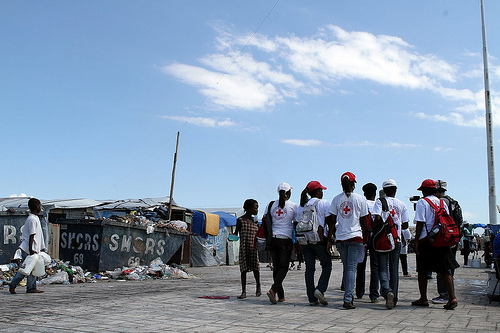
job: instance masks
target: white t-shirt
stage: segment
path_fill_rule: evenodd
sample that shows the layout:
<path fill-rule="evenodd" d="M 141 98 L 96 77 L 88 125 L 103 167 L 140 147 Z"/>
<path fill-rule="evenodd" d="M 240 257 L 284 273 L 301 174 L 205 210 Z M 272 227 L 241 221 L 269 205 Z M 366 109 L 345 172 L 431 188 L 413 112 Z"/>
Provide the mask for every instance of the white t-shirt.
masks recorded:
<path fill-rule="evenodd" d="M 369 212 L 373 215 L 373 211 L 374 205 L 375 205 L 375 201 L 371 200 L 366 200 L 367 202 L 367 207 Z M 373 218 L 373 217 L 372 215 L 372 220 Z"/>
<path fill-rule="evenodd" d="M 331 203 L 329 213 L 336 216 L 337 223 L 336 224 L 336 239 L 341 241 L 351 239 L 357 237 L 363 238 L 360 221 L 360 217 L 368 215 L 367 201 L 364 196 L 362 196 L 356 193 L 352 193 L 348 196 L 343 192 L 333 199 Z"/>
<path fill-rule="evenodd" d="M 393 220 L 397 228 L 398 236 L 401 240 L 401 228 L 402 223 L 409 222 L 409 216 L 407 208 L 405 204 L 400 200 L 396 198 L 390 197 L 384 197 L 387 201 L 389 211 L 388 214 L 391 214 Z M 388 218 L 383 213 L 382 208 L 382 204 L 380 200 L 381 199 L 377 199 L 373 210 L 371 215 L 378 215 L 382 217 L 384 221 Z"/>
<path fill-rule="evenodd" d="M 30 213 L 25 222 L 22 232 L 22 239 L 20 247 L 26 253 L 30 254 L 29 243 L 29 239 L 31 235 L 35 235 L 34 240 L 33 246 L 33 250 L 39 253 L 43 249 L 45 249 L 45 245 L 41 226 L 39 218 L 37 215 Z"/>
<path fill-rule="evenodd" d="M 328 236 L 328 227 L 325 223 L 325 217 L 329 215 L 330 203 L 325 199 L 311 198 L 306 204 L 306 206 L 311 206 L 317 201 L 315 200 L 319 200 L 319 201 L 316 206 L 316 211 L 319 225 L 323 227 L 324 229 L 324 236 Z M 297 208 L 297 212 L 296 219 L 294 220 L 298 221 L 304 209 L 304 208 L 299 205 Z"/>
<path fill-rule="evenodd" d="M 285 236 L 291 239 L 293 230 L 293 223 L 295 219 L 297 210 L 297 204 L 288 200 L 285 203 L 284 208 L 279 207 L 279 200 L 276 200 L 273 204 L 271 208 L 271 214 L 273 223 L 272 226 L 273 236 Z"/>
<path fill-rule="evenodd" d="M 430 206 L 428 202 L 422 198 L 417 201 L 415 212 L 414 222 L 415 224 L 420 223 L 427 223 L 423 227 L 420 235 L 419 240 L 425 238 L 427 235 L 427 230 L 431 230 L 433 226 L 435 218 L 435 213 L 434 209 Z M 440 199 L 433 195 L 425 197 L 432 201 L 435 205 L 439 207 L 440 203 Z M 443 205 L 448 213 L 448 208 L 446 204 Z"/>
<path fill-rule="evenodd" d="M 405 246 L 403 246 L 402 245 L 400 254 L 407 254 L 408 249 L 408 245 L 411 239 L 411 233 L 409 229 L 405 229 L 403 230 L 402 231 L 402 238 L 404 238 L 405 242 Z"/>

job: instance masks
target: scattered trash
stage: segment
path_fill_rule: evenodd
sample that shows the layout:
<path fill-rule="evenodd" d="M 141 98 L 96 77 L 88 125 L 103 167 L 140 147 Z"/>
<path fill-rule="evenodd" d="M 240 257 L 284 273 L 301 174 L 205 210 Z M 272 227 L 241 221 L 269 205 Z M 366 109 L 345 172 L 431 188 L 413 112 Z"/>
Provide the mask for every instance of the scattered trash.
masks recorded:
<path fill-rule="evenodd" d="M 61 271 L 49 277 L 42 279 L 40 282 L 41 285 L 56 284 L 69 284 L 69 276 L 67 272 L 65 271 Z"/>
<path fill-rule="evenodd" d="M 86 272 L 79 266 L 70 265 L 69 262 L 64 262 L 53 258 L 50 263 L 44 267 L 45 273 L 37 273 L 46 277 L 37 282 L 42 285 L 53 284 L 64 284 L 87 283 L 97 282 L 99 280 L 107 280 L 111 279 L 119 281 L 123 281 L 130 280 L 139 281 L 147 279 L 185 279 L 196 278 L 196 276 L 187 272 L 184 266 L 175 264 L 171 265 L 164 264 L 160 257 L 150 261 L 150 266 L 127 267 L 117 268 L 115 270 L 95 273 Z M 0 264 L 0 286 L 7 285 L 18 271 L 18 263 Z M 47 258 L 39 259 L 45 263 Z"/>

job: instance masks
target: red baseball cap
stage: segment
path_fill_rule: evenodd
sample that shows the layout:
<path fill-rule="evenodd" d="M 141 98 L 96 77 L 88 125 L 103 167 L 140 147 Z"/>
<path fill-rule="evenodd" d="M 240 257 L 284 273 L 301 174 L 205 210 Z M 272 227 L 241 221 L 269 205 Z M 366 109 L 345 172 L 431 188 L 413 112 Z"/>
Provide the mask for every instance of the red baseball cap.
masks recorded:
<path fill-rule="evenodd" d="M 436 182 L 434 180 L 430 179 L 427 179 L 423 181 L 421 185 L 417 190 L 422 190 L 422 188 L 436 188 Z"/>
<path fill-rule="evenodd" d="M 319 188 L 326 190 L 327 188 L 322 185 L 321 184 L 319 181 L 311 181 L 307 184 L 306 188 L 307 188 L 309 192 L 313 191 Z"/>
<path fill-rule="evenodd" d="M 348 181 L 352 181 L 356 182 L 356 178 L 354 174 L 350 172 L 345 172 L 341 177 L 341 181 L 346 177 L 350 180 Z"/>

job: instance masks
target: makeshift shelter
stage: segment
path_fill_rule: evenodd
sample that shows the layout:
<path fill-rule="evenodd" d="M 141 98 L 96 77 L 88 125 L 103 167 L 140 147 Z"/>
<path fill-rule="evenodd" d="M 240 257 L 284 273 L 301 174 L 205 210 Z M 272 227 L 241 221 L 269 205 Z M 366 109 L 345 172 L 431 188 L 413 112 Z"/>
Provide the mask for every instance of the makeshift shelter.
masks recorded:
<path fill-rule="evenodd" d="M 212 213 L 200 211 L 194 211 L 193 215 L 192 230 L 193 234 L 191 238 L 192 242 L 191 253 L 191 261 L 193 266 L 213 266 L 227 264 L 228 260 L 227 237 L 231 232 L 231 227 L 236 226 L 236 217 L 230 214 L 221 211 Z M 233 249 L 230 250 L 234 253 Z M 234 263 L 234 259 L 231 261 Z"/>

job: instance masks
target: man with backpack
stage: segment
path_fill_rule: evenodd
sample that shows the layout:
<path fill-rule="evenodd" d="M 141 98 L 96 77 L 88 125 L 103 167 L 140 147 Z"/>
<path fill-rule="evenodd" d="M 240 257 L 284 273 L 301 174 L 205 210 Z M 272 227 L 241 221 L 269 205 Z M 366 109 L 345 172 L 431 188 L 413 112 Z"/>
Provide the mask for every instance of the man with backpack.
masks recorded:
<path fill-rule="evenodd" d="M 450 216 L 451 216 L 460 230 L 463 222 L 462 210 L 458 202 L 449 196 L 445 194 L 447 190 L 447 182 L 442 180 L 437 180 L 436 182 L 437 190 L 436 197 L 442 199 L 445 203 L 448 208 Z M 445 304 L 448 302 L 449 298 L 444 282 L 441 276 L 437 274 L 437 290 L 440 295 L 432 299 L 432 303 L 437 304 Z M 451 250 L 455 259 L 456 259 L 456 255 L 458 246 L 451 247 Z M 451 275 L 454 276 L 454 269 L 451 270 Z"/>
<path fill-rule="evenodd" d="M 381 252 L 374 243 L 375 249 L 378 252 L 378 271 L 382 295 L 386 301 L 386 308 L 391 309 L 397 304 L 398 298 L 399 274 L 399 260 L 401 248 L 401 229 L 408 229 L 409 215 L 406 205 L 400 200 L 395 197 L 397 190 L 397 184 L 393 179 L 389 179 L 383 182 L 382 186 L 385 197 L 377 199 L 372 213 L 375 217 L 374 222 L 374 230 L 380 229 L 385 224 L 394 224 L 396 231 L 396 239 L 394 239 L 394 245 L 389 249 Z"/>
<path fill-rule="evenodd" d="M 410 303 L 414 306 L 423 306 L 428 307 L 429 303 L 427 297 L 427 271 L 433 271 L 440 275 L 444 282 L 449 296 L 448 301 L 444 306 L 445 309 L 452 310 L 457 307 L 458 302 L 455 294 L 453 278 L 450 271 L 459 267 L 449 246 L 437 246 L 438 232 L 435 223 L 436 218 L 440 218 L 434 207 L 442 207 L 444 214 L 448 215 L 448 207 L 441 203 L 440 199 L 435 196 L 437 192 L 437 186 L 435 181 L 431 179 L 425 179 L 417 190 L 422 191 L 423 198 L 419 199 L 416 205 L 414 224 L 416 224 L 416 230 L 414 252 L 415 250 L 418 278 L 418 282 L 420 298 Z"/>

